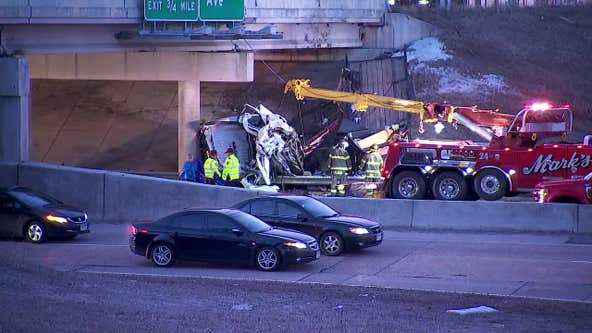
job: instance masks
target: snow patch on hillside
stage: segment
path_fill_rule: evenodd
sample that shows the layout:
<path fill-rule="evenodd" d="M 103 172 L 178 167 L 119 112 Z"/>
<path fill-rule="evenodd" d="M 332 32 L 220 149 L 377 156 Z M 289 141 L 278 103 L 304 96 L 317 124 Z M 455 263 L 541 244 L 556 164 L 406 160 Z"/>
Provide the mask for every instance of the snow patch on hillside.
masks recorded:
<path fill-rule="evenodd" d="M 408 61 L 424 62 L 431 61 L 444 60 L 453 59 L 452 55 L 447 52 L 445 46 L 438 38 L 434 37 L 429 37 L 422 39 L 418 40 L 411 44 L 408 49 L 407 56 Z"/>
<path fill-rule="evenodd" d="M 437 85 L 433 90 L 440 95 L 455 94 L 459 94 L 468 95 L 478 93 L 487 95 L 499 92 L 508 87 L 503 77 L 493 74 L 469 73 L 463 73 L 457 69 L 452 67 L 452 62 L 453 56 L 439 39 L 434 37 L 429 37 L 417 41 L 410 45 L 408 52 L 408 58 L 411 73 L 415 75 L 427 75 L 433 78 Z"/>

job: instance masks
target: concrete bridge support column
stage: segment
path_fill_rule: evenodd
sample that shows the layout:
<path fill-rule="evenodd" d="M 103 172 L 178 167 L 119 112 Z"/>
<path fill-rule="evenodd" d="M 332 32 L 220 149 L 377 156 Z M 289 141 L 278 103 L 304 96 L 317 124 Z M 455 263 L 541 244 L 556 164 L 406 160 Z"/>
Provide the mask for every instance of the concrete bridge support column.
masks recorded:
<path fill-rule="evenodd" d="M 181 169 L 189 153 L 194 157 L 197 156 L 197 144 L 196 136 L 199 129 L 200 111 L 200 81 L 179 81 L 178 84 L 178 168 Z"/>
<path fill-rule="evenodd" d="M 0 162 L 19 162 L 29 160 L 30 144 L 30 112 L 29 107 L 30 103 L 29 99 L 30 85 L 30 70 L 28 60 L 23 58 L 0 57 Z"/>

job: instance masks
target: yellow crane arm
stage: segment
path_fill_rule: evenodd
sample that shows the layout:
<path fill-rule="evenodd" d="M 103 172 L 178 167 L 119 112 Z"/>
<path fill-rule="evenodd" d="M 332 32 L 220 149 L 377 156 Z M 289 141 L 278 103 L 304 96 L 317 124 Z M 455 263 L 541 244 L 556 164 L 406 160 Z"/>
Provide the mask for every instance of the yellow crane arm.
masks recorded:
<path fill-rule="evenodd" d="M 426 105 L 418 101 L 413 101 L 369 94 L 363 94 L 314 88 L 310 87 L 310 80 L 291 80 L 286 83 L 284 93 L 293 92 L 297 100 L 302 100 L 306 97 L 334 101 L 345 102 L 355 104 L 358 111 L 362 112 L 367 111 L 369 106 L 405 112 L 420 114 L 420 118 L 423 122 L 426 111 Z M 426 119 L 427 122 L 433 119 Z"/>

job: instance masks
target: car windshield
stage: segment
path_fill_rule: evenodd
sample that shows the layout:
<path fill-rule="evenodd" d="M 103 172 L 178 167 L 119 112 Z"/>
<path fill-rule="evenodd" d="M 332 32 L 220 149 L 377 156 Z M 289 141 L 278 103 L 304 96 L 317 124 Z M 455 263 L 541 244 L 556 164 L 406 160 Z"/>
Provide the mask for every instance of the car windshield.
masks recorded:
<path fill-rule="evenodd" d="M 330 207 L 323 203 L 317 200 L 310 198 L 308 198 L 301 202 L 302 207 L 313 217 L 334 217 L 340 214 L 334 210 Z"/>
<path fill-rule="evenodd" d="M 268 231 L 273 228 L 261 220 L 249 214 L 242 212 L 238 211 L 231 215 L 235 220 L 244 227 L 251 232 L 256 233 Z"/>
<path fill-rule="evenodd" d="M 587 181 L 592 179 L 592 172 L 588 174 L 584 177 L 584 181 L 585 180 Z"/>
<path fill-rule="evenodd" d="M 61 202 L 57 200 L 46 195 L 28 190 L 16 189 L 18 190 L 14 190 L 7 192 L 12 196 L 18 200 L 29 206 L 36 207 L 40 207 L 52 204 L 60 204 Z"/>

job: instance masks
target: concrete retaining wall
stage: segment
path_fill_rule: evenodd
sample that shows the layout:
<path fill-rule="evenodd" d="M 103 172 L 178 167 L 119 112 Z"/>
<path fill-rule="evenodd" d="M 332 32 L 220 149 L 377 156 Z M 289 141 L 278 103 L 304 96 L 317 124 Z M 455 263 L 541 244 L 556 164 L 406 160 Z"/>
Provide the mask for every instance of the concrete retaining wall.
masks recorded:
<path fill-rule="evenodd" d="M 430 36 L 437 36 L 441 31 L 435 26 L 405 14 L 397 13 L 390 13 L 385 16 L 385 25 L 378 28 L 365 28 L 364 32 L 363 47 L 368 48 L 402 49 L 414 41 Z"/>
<path fill-rule="evenodd" d="M 265 194 L 260 192 L 190 183 L 129 174 L 51 165 L 40 163 L 25 163 L 18 166 L 0 164 L 0 185 L 13 185 L 15 179 L 18 184 L 48 193 L 65 202 L 85 209 L 93 222 L 106 221 L 114 222 L 147 221 L 154 220 L 175 211 L 190 207 L 211 208 L 229 207 L 243 200 Z M 496 231 L 559 232 L 592 233 L 592 206 L 569 204 L 541 204 L 524 202 L 453 202 L 429 200 L 421 201 L 382 199 L 377 200 L 356 198 L 323 198 L 318 198 L 343 213 L 366 217 L 380 222 L 387 228 L 396 228 Z"/>

